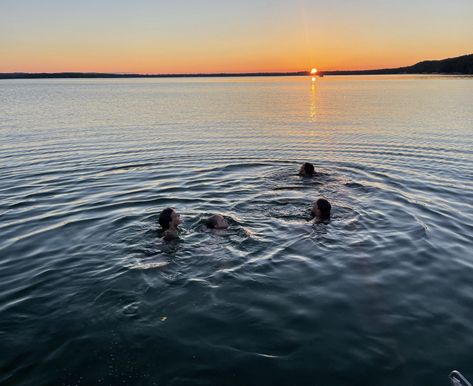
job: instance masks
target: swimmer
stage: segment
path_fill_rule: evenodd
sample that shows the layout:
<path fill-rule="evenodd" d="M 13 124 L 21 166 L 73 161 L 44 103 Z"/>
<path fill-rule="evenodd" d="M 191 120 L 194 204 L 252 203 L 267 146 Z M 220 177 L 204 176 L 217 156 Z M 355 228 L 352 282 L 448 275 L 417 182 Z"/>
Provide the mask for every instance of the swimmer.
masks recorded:
<path fill-rule="evenodd" d="M 206 220 L 206 226 L 210 229 L 222 230 L 228 228 L 228 224 L 224 217 L 222 215 L 218 214 L 210 217 Z"/>
<path fill-rule="evenodd" d="M 326 199 L 320 198 L 313 205 L 311 212 L 312 217 L 317 219 L 319 221 L 326 221 L 330 220 L 331 210 L 331 204 Z"/>
<path fill-rule="evenodd" d="M 299 172 L 299 176 L 306 177 L 313 177 L 315 173 L 315 169 L 313 164 L 311 163 L 307 163 L 306 161 L 300 168 Z"/>
<path fill-rule="evenodd" d="M 178 215 L 175 210 L 171 208 L 168 208 L 163 210 L 160 214 L 159 219 L 159 223 L 163 231 L 163 240 L 170 240 L 174 239 L 178 237 L 177 228 L 181 222 L 179 213 Z"/>

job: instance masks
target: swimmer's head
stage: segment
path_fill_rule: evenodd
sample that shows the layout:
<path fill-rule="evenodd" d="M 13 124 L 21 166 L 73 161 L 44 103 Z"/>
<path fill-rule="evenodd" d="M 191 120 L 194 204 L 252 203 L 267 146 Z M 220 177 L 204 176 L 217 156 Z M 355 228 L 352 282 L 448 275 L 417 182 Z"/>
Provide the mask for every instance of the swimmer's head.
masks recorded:
<path fill-rule="evenodd" d="M 331 204 L 326 199 L 320 198 L 314 203 L 312 208 L 311 211 L 312 216 L 316 218 L 320 221 L 327 221 L 330 219 L 331 213 Z"/>
<path fill-rule="evenodd" d="M 311 163 L 304 163 L 301 167 L 299 171 L 299 174 L 300 176 L 309 177 L 313 176 L 315 173 L 315 169 L 313 164 Z"/>
<path fill-rule="evenodd" d="M 206 224 L 207 227 L 211 229 L 226 229 L 228 228 L 228 224 L 224 217 L 222 215 L 216 214 L 218 215 L 214 215 L 207 219 Z"/>
<path fill-rule="evenodd" d="M 171 208 L 168 208 L 163 210 L 160 214 L 159 219 L 159 223 L 161 226 L 163 230 L 175 229 L 181 223 L 179 214 L 177 214 L 175 210 Z"/>

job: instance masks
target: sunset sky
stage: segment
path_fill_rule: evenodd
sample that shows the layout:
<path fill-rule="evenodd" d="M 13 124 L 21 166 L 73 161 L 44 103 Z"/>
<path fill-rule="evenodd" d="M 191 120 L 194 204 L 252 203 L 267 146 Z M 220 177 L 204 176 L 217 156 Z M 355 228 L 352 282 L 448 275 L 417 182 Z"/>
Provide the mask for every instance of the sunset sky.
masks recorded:
<path fill-rule="evenodd" d="M 437 59 L 473 53 L 473 0 L 329 0 L 243 0 L 235 1 L 213 0 L 108 0 L 0 0 L 0 72 L 58 72 L 63 71 L 161 73 L 201 73 L 224 72 L 289 71 L 306 70 L 314 66 L 323 70 L 346 69 L 365 69 L 409 65 L 424 59 Z"/>

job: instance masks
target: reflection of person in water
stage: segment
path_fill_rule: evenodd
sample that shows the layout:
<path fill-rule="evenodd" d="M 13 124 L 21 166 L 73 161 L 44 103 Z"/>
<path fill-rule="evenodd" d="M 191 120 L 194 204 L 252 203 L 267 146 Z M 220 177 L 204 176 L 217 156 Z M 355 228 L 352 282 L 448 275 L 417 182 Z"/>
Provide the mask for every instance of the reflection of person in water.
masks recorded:
<path fill-rule="evenodd" d="M 313 164 L 312 163 L 308 163 L 306 162 L 301 166 L 299 171 L 299 175 L 303 177 L 313 177 L 315 173 L 315 169 Z"/>
<path fill-rule="evenodd" d="M 206 224 L 206 226 L 210 229 L 215 229 L 219 230 L 226 229 L 228 228 L 228 224 L 224 217 L 222 215 L 218 214 L 214 215 L 207 219 Z"/>
<path fill-rule="evenodd" d="M 173 208 L 168 208 L 163 210 L 160 214 L 159 219 L 159 223 L 163 231 L 163 236 L 164 240 L 170 240 L 174 239 L 178 237 L 177 228 L 180 223 L 181 223 L 180 216 Z"/>
<path fill-rule="evenodd" d="M 331 205 L 328 200 L 321 198 L 320 197 L 313 205 L 311 212 L 312 217 L 318 220 L 319 221 L 326 221 L 330 220 L 331 212 Z"/>

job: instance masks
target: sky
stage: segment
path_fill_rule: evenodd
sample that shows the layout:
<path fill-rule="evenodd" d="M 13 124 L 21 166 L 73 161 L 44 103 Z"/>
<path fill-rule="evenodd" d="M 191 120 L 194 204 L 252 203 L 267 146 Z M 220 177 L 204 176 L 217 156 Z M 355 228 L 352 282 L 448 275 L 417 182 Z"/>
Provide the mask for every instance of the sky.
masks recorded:
<path fill-rule="evenodd" d="M 58 72 L 69 71 L 92 72 L 178 73 L 301 71 L 316 67 L 322 70 L 367 69 L 405 66 L 427 59 L 439 59 L 473 53 L 473 0 L 326 0 L 241 0 L 235 1 L 215 0 L 0 0 L 0 72 Z"/>

